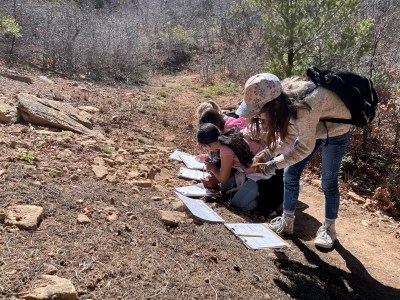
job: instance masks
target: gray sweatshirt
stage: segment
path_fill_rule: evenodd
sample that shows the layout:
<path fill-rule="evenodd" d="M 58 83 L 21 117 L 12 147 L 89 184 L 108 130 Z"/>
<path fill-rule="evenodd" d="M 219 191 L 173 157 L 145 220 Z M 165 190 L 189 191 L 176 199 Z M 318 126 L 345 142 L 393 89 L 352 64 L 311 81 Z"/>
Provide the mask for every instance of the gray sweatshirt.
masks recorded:
<path fill-rule="evenodd" d="M 336 94 L 322 87 L 317 88 L 303 99 L 312 109 L 303 108 L 298 109 L 298 116 L 296 120 L 291 119 L 287 135 L 283 141 L 279 141 L 276 150 L 272 154 L 278 170 L 294 164 L 306 158 L 313 151 L 317 139 L 325 139 L 328 137 L 338 136 L 347 133 L 352 125 L 326 122 L 326 127 L 319 119 L 328 118 L 340 118 L 351 119 L 350 111 Z M 311 83 L 308 81 L 302 81 L 298 82 L 306 87 Z"/>

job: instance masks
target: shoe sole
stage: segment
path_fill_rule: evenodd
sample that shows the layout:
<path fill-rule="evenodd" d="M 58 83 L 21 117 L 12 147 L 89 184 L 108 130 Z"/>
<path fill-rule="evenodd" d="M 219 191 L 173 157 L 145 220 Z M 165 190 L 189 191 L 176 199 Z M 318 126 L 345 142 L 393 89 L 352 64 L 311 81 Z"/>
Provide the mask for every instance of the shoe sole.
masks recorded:
<path fill-rule="evenodd" d="M 319 244 L 315 242 L 314 241 L 315 246 L 326 249 L 332 249 L 334 245 L 335 242 L 332 242 L 334 243 L 330 246 L 325 244 Z"/>

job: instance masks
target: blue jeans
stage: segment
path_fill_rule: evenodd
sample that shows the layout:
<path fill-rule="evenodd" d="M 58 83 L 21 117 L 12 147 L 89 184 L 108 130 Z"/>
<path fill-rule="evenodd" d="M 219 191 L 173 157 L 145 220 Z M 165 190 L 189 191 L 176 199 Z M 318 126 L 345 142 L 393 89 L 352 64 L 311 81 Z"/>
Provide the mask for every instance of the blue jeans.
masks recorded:
<path fill-rule="evenodd" d="M 248 211 L 256 209 L 257 205 L 258 191 L 258 184 L 254 181 L 250 179 L 246 179 L 246 180 L 234 194 L 229 204 L 236 209 L 242 211 Z M 229 190 L 237 187 L 235 176 L 236 175 L 232 175 L 226 183 L 221 184 L 221 191 L 224 193 Z"/>
<path fill-rule="evenodd" d="M 337 218 L 339 207 L 339 202 L 340 196 L 339 192 L 338 177 L 341 162 L 349 142 L 350 133 L 348 131 L 347 133 L 339 136 L 331 137 L 328 139 L 320 139 L 316 140 L 315 148 L 311 154 L 300 162 L 288 167 L 284 171 L 284 210 L 293 211 L 294 213 L 298 201 L 300 177 L 304 168 L 315 152 L 320 148 L 322 152 L 322 164 L 321 187 L 325 196 L 325 218 L 333 220 Z"/>
<path fill-rule="evenodd" d="M 232 199 L 231 202 L 232 207 L 233 207 L 238 210 L 243 211 L 248 211 L 256 209 L 257 206 L 258 188 L 257 182 L 254 181 L 248 178 L 245 182 L 235 194 Z"/>

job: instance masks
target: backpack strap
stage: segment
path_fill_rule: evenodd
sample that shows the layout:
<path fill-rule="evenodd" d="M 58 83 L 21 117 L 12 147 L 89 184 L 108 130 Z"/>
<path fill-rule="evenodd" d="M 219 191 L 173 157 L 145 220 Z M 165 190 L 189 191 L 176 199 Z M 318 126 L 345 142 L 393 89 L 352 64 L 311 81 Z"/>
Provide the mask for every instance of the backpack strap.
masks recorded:
<path fill-rule="evenodd" d="M 320 121 L 325 122 L 338 123 L 354 125 L 352 120 L 351 119 L 337 118 L 322 118 L 324 119 L 320 119 Z"/>
<path fill-rule="evenodd" d="M 315 83 L 314 83 L 310 85 L 304 93 L 298 100 L 302 100 L 310 94 L 315 90 L 317 89 L 319 85 Z"/>

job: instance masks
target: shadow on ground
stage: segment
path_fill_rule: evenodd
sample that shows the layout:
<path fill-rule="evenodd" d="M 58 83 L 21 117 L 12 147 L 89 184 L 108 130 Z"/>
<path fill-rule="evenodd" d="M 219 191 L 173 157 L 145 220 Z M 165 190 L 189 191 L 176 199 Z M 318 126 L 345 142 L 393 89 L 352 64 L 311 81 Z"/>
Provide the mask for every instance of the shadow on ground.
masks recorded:
<path fill-rule="evenodd" d="M 329 264 L 320 258 L 318 250 L 309 248 L 303 241 L 313 238 L 320 224 L 316 219 L 307 214 L 301 213 L 298 220 L 303 224 L 308 224 L 300 227 L 304 228 L 295 232 L 295 236 L 302 238 L 294 238 L 292 241 L 303 254 L 308 263 L 307 265 L 297 261 L 289 259 L 284 252 L 276 252 L 277 256 L 275 263 L 278 268 L 287 280 L 274 279 L 275 283 L 284 291 L 292 297 L 298 299 L 400 299 L 400 289 L 393 288 L 382 284 L 371 276 L 360 261 L 338 241 L 335 242 L 334 249 L 330 250 L 321 250 L 322 252 L 331 251 L 336 251 L 344 260 L 349 271 L 345 271 Z"/>

